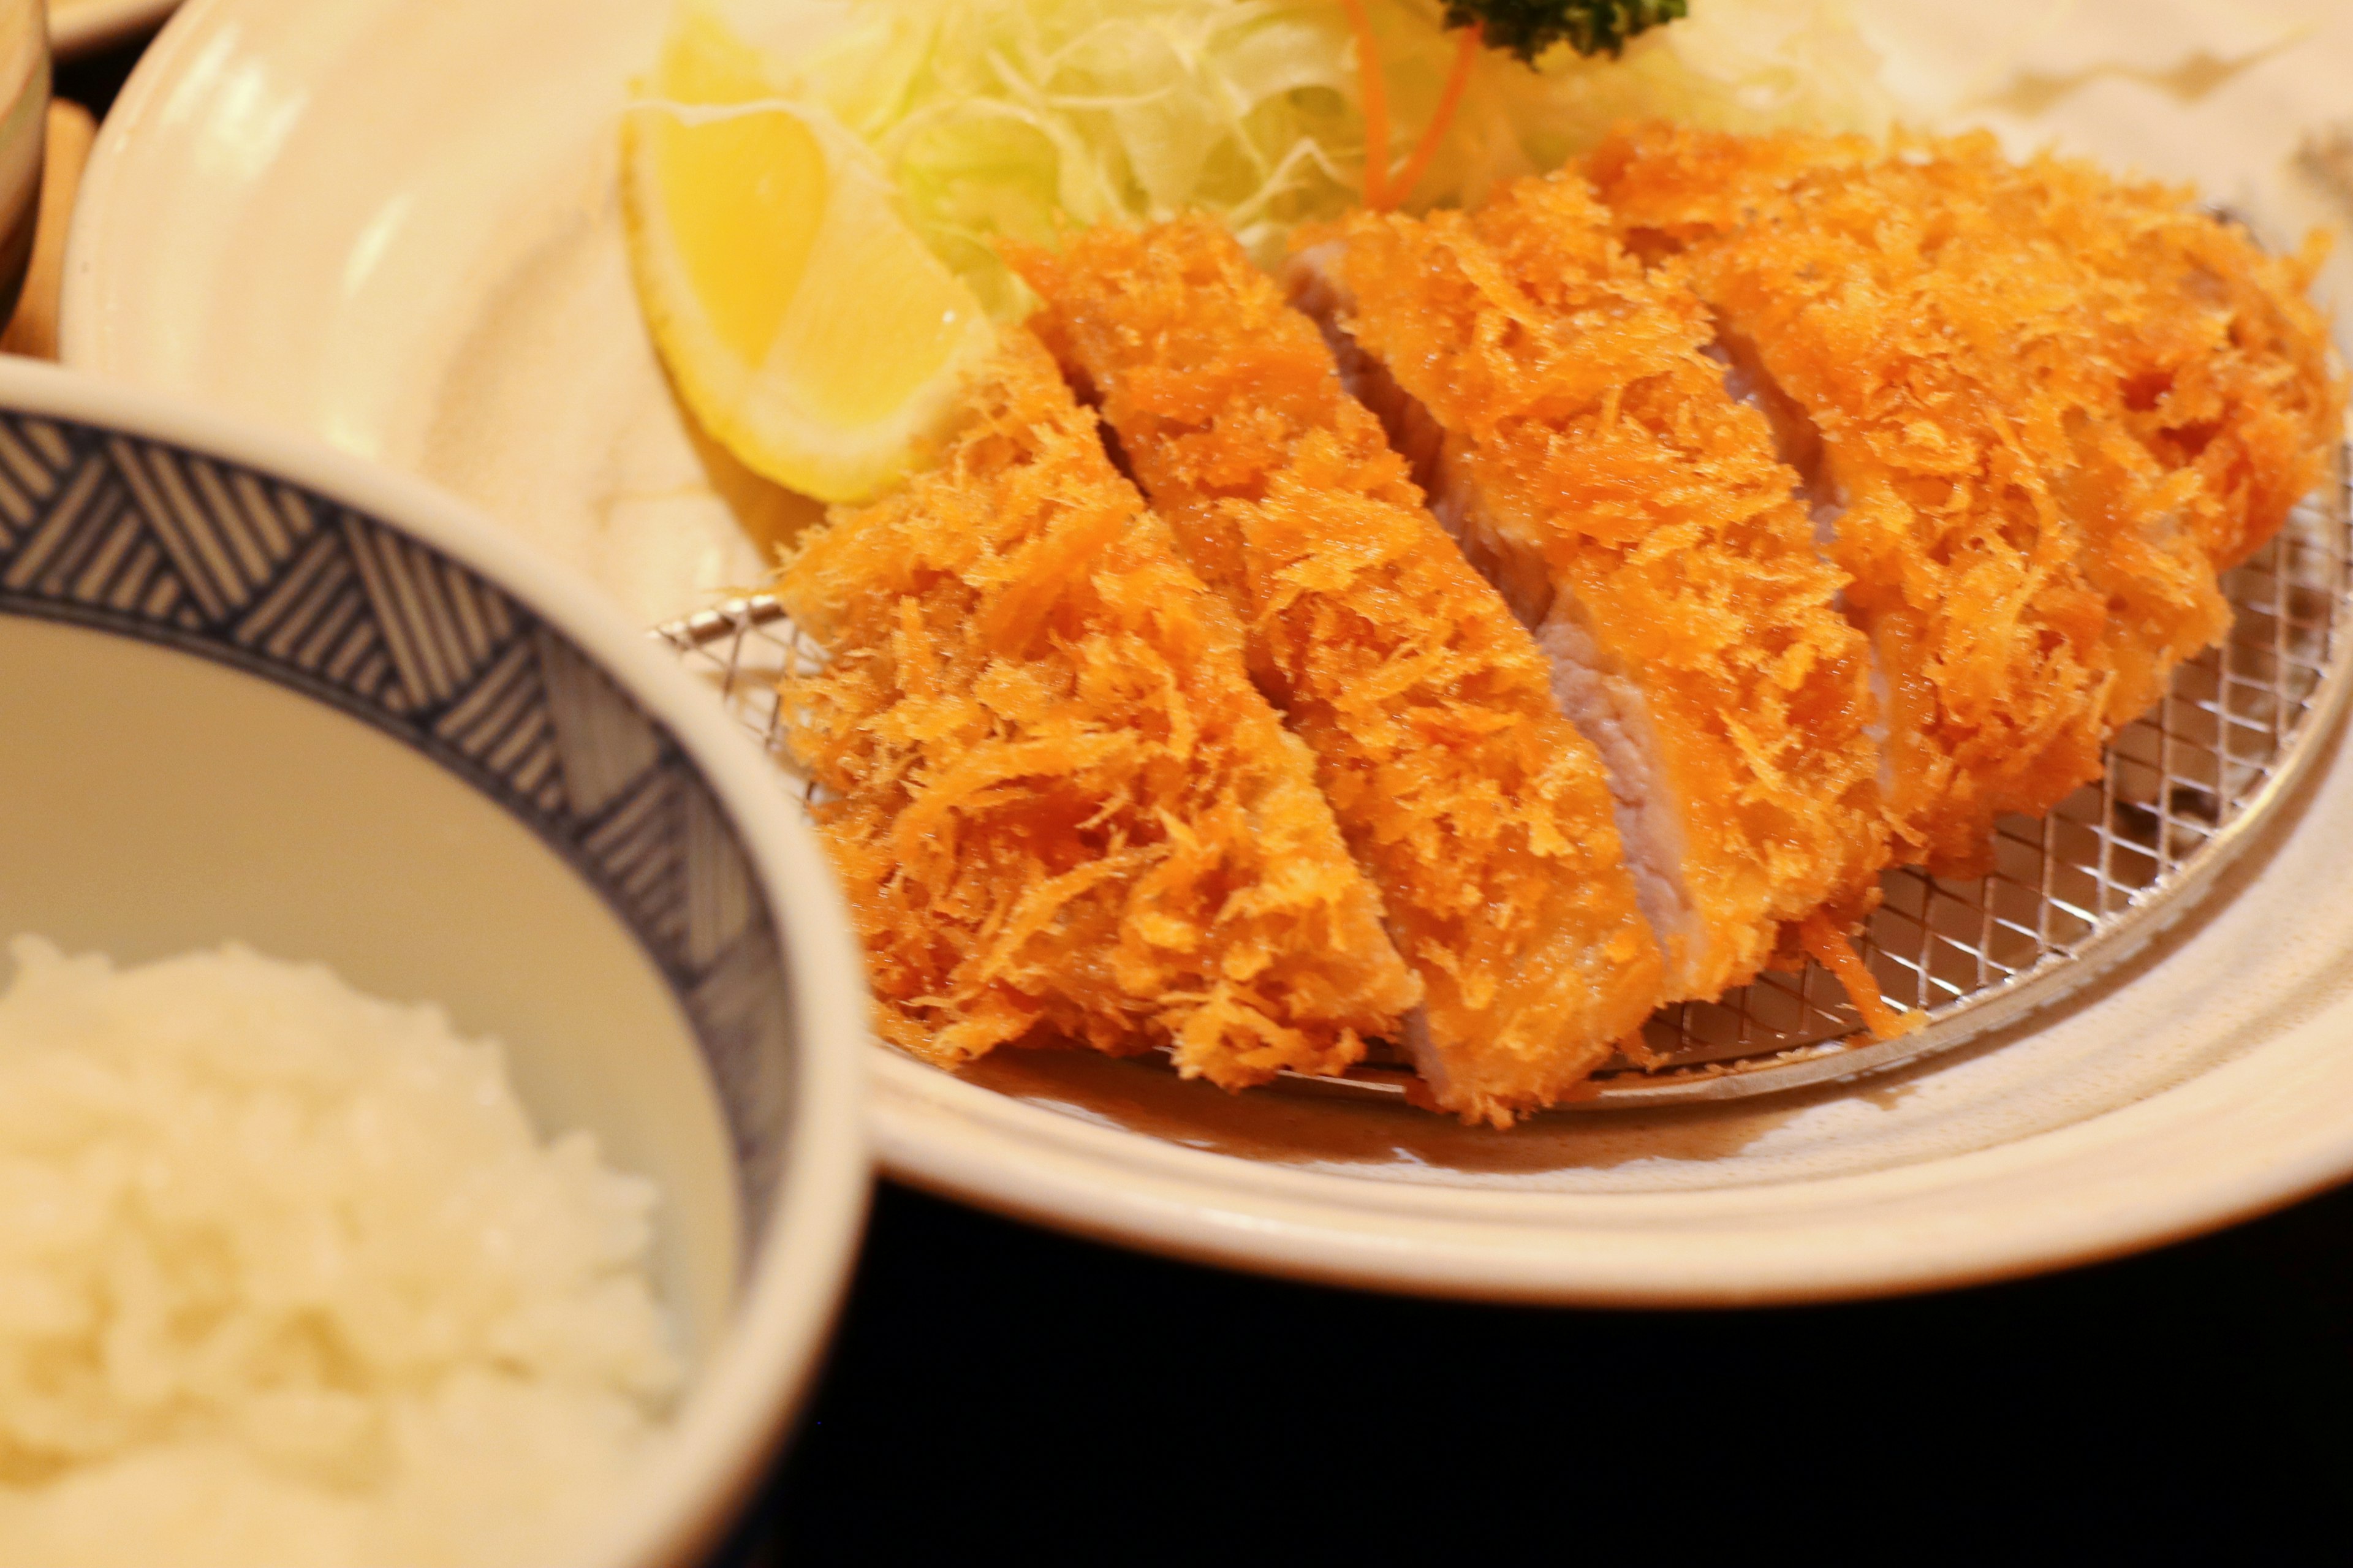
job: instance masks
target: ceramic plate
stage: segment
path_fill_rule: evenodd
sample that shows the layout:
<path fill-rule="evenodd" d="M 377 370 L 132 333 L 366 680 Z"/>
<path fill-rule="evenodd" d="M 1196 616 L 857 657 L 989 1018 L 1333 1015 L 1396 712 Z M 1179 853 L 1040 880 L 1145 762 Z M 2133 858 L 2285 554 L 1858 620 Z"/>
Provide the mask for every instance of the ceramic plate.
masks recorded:
<path fill-rule="evenodd" d="M 1307 1090 L 1229 1098 L 1144 1063 L 1008 1052 L 958 1078 L 877 1048 L 878 1136 L 889 1166 L 908 1179 L 1082 1232 L 1271 1271 L 1438 1292 L 1590 1301 L 1757 1301 L 1894 1290 L 2016 1273 L 2148 1245 L 2280 1204 L 2353 1170 L 2353 888 L 2334 868 L 2353 830 L 2353 771 L 2330 756 L 2195 914 L 2063 1007 L 1906 1072 L 1757 1101 L 1540 1119 L 1505 1137 Z M 516 0 L 428 9 L 385 0 L 195 0 L 151 49 L 103 132 L 70 247 L 63 336 L 69 362 L 265 416 L 448 485 L 590 574 L 646 624 L 696 608 L 757 574 L 761 530 L 791 524 L 781 502 L 744 526 L 740 481 L 701 452 L 680 424 L 629 297 L 614 196 L 614 121 L 666 17 L 642 0 Z M 2021 149 L 2046 141 L 2199 184 L 2273 234 L 2292 236 L 2341 210 L 2329 170 L 2353 162 L 2330 128 L 2353 58 L 2353 14 L 2325 0 L 2266 8 L 2183 0 L 1986 0 L 1956 19 L 1944 0 L 1887 0 L 1866 8 L 1898 86 L 1922 121 L 1989 123 Z"/>

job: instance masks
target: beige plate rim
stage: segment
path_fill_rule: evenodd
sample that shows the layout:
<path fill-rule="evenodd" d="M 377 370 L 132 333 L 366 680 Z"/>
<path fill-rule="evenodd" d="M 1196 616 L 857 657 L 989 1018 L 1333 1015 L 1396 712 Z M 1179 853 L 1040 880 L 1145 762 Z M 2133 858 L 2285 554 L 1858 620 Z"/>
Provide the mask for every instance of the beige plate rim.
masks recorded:
<path fill-rule="evenodd" d="M 181 4 L 181 0 L 50 0 L 49 36 L 53 51 L 61 58 L 71 58 L 94 51 L 132 33 L 162 22 Z"/>

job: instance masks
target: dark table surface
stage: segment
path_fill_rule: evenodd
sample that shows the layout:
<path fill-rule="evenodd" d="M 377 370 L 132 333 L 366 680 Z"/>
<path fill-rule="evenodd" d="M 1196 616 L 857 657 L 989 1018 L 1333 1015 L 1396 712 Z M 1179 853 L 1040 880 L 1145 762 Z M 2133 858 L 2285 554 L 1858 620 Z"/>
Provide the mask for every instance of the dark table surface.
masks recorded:
<path fill-rule="evenodd" d="M 1271 1281 L 1133 1255 L 987 1215 L 883 1182 L 826 1371 L 784 1455 L 720 1562 L 1080 1562 L 1687 1561 L 1722 1552 L 1844 1560 L 2348 1563 L 2353 1542 L 2353 1189 L 2337 1191 L 2221 1234 L 2103 1266 L 2016 1283 L 1874 1303 L 1722 1312 L 1555 1310 L 1419 1301 Z M 102 114 L 146 42 L 139 38 L 57 70 L 57 90 Z"/>

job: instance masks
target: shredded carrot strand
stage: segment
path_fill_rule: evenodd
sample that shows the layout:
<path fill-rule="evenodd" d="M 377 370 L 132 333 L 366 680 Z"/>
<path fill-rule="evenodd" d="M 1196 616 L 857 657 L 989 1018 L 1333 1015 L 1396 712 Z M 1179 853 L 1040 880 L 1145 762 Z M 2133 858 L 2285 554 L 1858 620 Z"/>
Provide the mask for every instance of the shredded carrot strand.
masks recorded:
<path fill-rule="evenodd" d="M 1417 145 L 1392 188 L 1398 201 L 1408 199 L 1429 167 L 1466 90 L 1470 75 L 1482 41 L 1482 26 L 1475 21 L 1459 34 L 1457 54 L 1440 100 Z"/>
<path fill-rule="evenodd" d="M 1803 947 L 1837 979 L 1874 1037 L 1884 1041 L 1920 1028 L 1926 1017 L 1916 1010 L 1891 1008 L 1845 934 L 1820 912 L 1808 918 L 1799 928 Z"/>
<path fill-rule="evenodd" d="M 1362 194 L 1366 207 L 1385 211 L 1391 204 L 1385 173 L 1388 160 L 1389 131 L 1385 79 L 1377 43 L 1373 33 L 1365 0 L 1341 0 L 1357 44 L 1361 105 L 1365 126 L 1365 151 Z"/>

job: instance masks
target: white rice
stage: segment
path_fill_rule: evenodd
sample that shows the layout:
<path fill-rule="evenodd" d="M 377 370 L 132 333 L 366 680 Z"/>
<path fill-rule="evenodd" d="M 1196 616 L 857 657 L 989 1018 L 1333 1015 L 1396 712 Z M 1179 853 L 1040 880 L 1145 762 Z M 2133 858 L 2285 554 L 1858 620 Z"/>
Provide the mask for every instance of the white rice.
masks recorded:
<path fill-rule="evenodd" d="M 646 1269 L 654 1185 L 607 1169 L 585 1132 L 541 1143 L 508 1083 L 498 1046 L 460 1040 L 438 1010 L 368 999 L 323 968 L 276 962 L 235 946 L 124 970 L 24 937 L 12 944 L 18 974 L 0 998 L 0 1564 L 197 1566 L 550 1563 L 655 1433 L 682 1373 Z"/>

